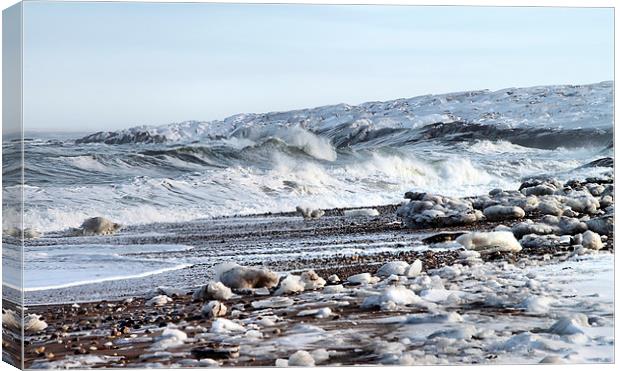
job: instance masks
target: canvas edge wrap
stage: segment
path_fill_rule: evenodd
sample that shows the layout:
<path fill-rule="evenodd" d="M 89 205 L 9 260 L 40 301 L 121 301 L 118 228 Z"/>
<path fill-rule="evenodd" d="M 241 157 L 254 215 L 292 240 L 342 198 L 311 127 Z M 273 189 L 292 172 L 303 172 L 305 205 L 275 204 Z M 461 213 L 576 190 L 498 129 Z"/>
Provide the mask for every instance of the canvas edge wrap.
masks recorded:
<path fill-rule="evenodd" d="M 2 128 L 3 144 L 3 200 L 2 204 L 3 220 L 3 273 L 3 347 L 2 360 L 23 370 L 24 362 L 23 254 L 23 232 L 24 228 L 23 209 L 24 162 L 22 93 L 23 69 L 22 65 L 23 43 L 23 3 L 19 2 L 3 11 L 3 38 L 2 43 L 3 51 L 2 68 L 3 82 L 2 86 L 3 96 Z M 10 317 L 16 320 L 12 325 L 6 320 Z"/>

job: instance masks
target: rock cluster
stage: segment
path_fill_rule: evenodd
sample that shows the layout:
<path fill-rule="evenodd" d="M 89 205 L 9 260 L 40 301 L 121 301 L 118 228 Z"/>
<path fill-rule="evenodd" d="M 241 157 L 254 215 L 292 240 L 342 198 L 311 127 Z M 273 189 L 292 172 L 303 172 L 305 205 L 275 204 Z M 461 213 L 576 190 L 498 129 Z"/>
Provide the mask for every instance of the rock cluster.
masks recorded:
<path fill-rule="evenodd" d="M 522 183 L 517 191 L 494 189 L 487 195 L 465 198 L 453 198 L 428 193 L 408 192 L 404 196 L 411 201 L 400 206 L 397 213 L 407 227 L 416 228 L 467 226 L 479 221 L 506 222 L 519 222 L 511 227 L 515 237 L 520 239 L 529 234 L 542 235 L 560 234 L 567 235 L 575 235 L 588 231 L 607 236 L 613 234 L 613 221 L 614 211 L 613 192 L 614 188 L 612 175 L 608 174 L 597 178 L 588 178 L 583 181 L 571 180 L 563 184 L 555 179 L 531 179 Z M 534 221 L 526 218 L 540 218 L 540 221 Z"/>

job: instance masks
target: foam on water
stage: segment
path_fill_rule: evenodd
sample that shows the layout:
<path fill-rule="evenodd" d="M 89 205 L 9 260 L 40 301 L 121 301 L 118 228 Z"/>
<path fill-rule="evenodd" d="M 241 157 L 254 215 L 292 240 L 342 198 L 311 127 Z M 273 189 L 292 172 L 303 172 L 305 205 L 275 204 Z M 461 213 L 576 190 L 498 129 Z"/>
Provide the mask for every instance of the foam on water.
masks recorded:
<path fill-rule="evenodd" d="M 349 155 L 336 163 L 300 159 L 290 155 L 274 152 L 267 167 L 240 165 L 216 169 L 210 168 L 172 178 L 134 177 L 128 181 L 115 184 L 77 184 L 69 186 L 34 186 L 26 188 L 26 226 L 43 232 L 56 231 L 79 226 L 87 217 L 103 216 L 125 225 L 161 222 L 179 222 L 218 216 L 294 210 L 297 205 L 326 208 L 335 207 L 358 207 L 401 202 L 403 193 L 412 189 L 454 196 L 483 194 L 494 188 L 517 188 L 523 177 L 550 174 L 565 180 L 579 173 L 597 174 L 606 169 L 599 168 L 571 171 L 590 160 L 597 158 L 597 153 L 563 150 L 498 153 L 468 154 L 459 149 L 435 147 L 435 150 L 374 152 Z"/>
<path fill-rule="evenodd" d="M 111 133 L 99 133 L 84 143 L 72 139 L 37 137 L 25 143 L 28 154 L 25 165 L 25 219 L 31 228 L 44 232 L 56 231 L 78 226 L 88 217 L 103 216 L 125 225 L 165 222 L 179 222 L 218 216 L 295 210 L 298 205 L 322 208 L 341 207 L 359 207 L 401 202 L 403 194 L 410 190 L 439 193 L 452 196 L 483 194 L 494 188 L 516 188 L 526 176 L 554 175 L 563 180 L 576 176 L 592 175 L 609 169 L 575 169 L 591 161 L 611 154 L 613 150 L 605 136 L 612 126 L 612 83 L 604 83 L 580 86 L 558 86 L 466 92 L 365 103 L 355 107 L 344 104 L 285 112 L 236 115 L 219 121 L 205 122 L 192 121 L 153 128 L 144 126 Z M 552 137 L 568 137 L 565 147 L 551 149 L 529 148 L 529 136 L 534 140 L 542 134 Z M 165 136 L 165 143 L 139 141 L 154 136 Z M 438 122 L 454 125 L 444 133 L 433 125 Z M 503 133 L 489 140 L 489 128 L 501 128 Z M 5 218 L 3 228 L 14 227 L 20 220 Z M 127 145 L 101 144 L 112 137 Z M 4 188 L 5 200 L 13 199 L 12 189 Z M 11 169 L 6 169 L 5 177 L 19 176 Z M 570 132 L 578 127 L 591 131 L 575 133 Z M 520 145 L 510 142 L 515 135 Z M 590 142 L 590 134 L 599 139 Z"/>
<path fill-rule="evenodd" d="M 145 277 L 170 271 L 186 268 L 189 264 L 181 263 L 170 258 L 157 258 L 145 257 L 144 254 L 170 253 L 191 250 L 191 246 L 175 245 L 111 245 L 90 244 L 86 245 L 64 245 L 24 247 L 24 261 L 28 263 L 24 265 L 23 283 L 24 291 L 35 291 L 55 289 L 102 282 Z M 19 287 L 18 283 L 9 281 L 4 284 L 14 288 Z"/>

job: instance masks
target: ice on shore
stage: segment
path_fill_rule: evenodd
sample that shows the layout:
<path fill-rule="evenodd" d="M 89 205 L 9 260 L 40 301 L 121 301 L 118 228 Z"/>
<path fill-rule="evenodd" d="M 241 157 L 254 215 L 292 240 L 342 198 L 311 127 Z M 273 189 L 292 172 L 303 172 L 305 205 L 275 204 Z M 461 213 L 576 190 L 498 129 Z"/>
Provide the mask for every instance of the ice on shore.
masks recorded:
<path fill-rule="evenodd" d="M 377 277 L 373 277 L 370 273 L 361 273 L 348 277 L 347 280 L 349 283 L 358 284 L 367 284 L 379 281 Z"/>
<path fill-rule="evenodd" d="M 474 250 L 483 255 L 498 252 L 517 252 L 521 251 L 522 247 L 511 232 L 500 232 L 472 232 L 458 237 L 456 241 L 467 249 Z"/>
<path fill-rule="evenodd" d="M 301 317 L 308 316 L 313 316 L 317 318 L 327 318 L 332 315 L 332 309 L 328 307 L 323 307 L 325 308 L 311 309 L 303 310 L 298 313 L 297 316 Z"/>
<path fill-rule="evenodd" d="M 367 308 L 380 307 L 386 309 L 393 309 L 394 305 L 399 306 L 404 306 L 414 304 L 420 302 L 421 300 L 413 291 L 402 286 L 392 286 L 384 289 L 380 294 L 367 297 L 360 306 L 363 308 Z"/>
<path fill-rule="evenodd" d="M 156 338 L 154 343 L 151 349 L 165 349 L 182 346 L 188 338 L 187 334 L 181 330 L 170 328 L 166 328 L 159 337 Z"/>
<path fill-rule="evenodd" d="M 226 263 L 216 266 L 215 271 L 215 280 L 219 280 L 224 285 L 230 288 L 235 289 L 264 288 L 270 288 L 276 286 L 279 280 L 277 273 L 269 271 L 270 270 L 251 267 L 244 267 L 234 263 Z"/>
<path fill-rule="evenodd" d="M 603 243 L 600 235 L 594 232 L 590 231 L 587 231 L 582 234 L 582 240 L 583 238 L 582 244 L 584 248 L 595 250 L 599 250 L 603 247 Z"/>
<path fill-rule="evenodd" d="M 563 317 L 557 320 L 548 330 L 551 333 L 561 335 L 569 335 L 582 334 L 585 332 L 584 328 L 589 326 L 588 317 L 581 313 L 577 313 L 572 315 Z"/>
<path fill-rule="evenodd" d="M 95 355 L 68 355 L 63 359 L 50 362 L 40 359 L 35 360 L 31 367 L 32 369 L 82 369 L 91 368 L 96 365 L 105 365 L 112 361 L 117 361 L 121 359 L 121 356 L 111 356 L 103 355 L 99 356 Z"/>
<path fill-rule="evenodd" d="M 326 283 L 325 279 L 321 277 L 313 270 L 309 270 L 301 274 L 301 281 L 304 285 L 304 290 L 313 290 L 320 289 L 324 287 Z"/>
<path fill-rule="evenodd" d="M 40 332 L 47 328 L 48 324 L 43 320 L 42 320 L 40 316 L 36 314 L 28 314 L 24 319 L 24 331 L 29 332 Z"/>
<path fill-rule="evenodd" d="M 396 276 L 399 280 L 366 280 L 363 286 L 330 286 L 314 291 L 306 290 L 295 297 L 273 296 L 252 302 L 252 310 L 248 310 L 246 304 L 236 305 L 237 315 L 227 318 L 214 318 L 209 332 L 196 338 L 213 337 L 224 343 L 229 342 L 239 344 L 248 357 L 274 357 L 278 366 L 295 366 L 327 364 L 333 349 L 370 349 L 380 364 L 441 363 L 459 364 L 508 362 L 535 363 L 547 357 L 558 357 L 567 363 L 582 360 L 598 362 L 611 360 L 613 311 L 611 293 L 605 294 L 607 286 L 598 282 L 602 278 L 611 281 L 606 275 L 611 268 L 609 253 L 601 252 L 558 262 L 537 262 L 526 260 L 512 264 L 506 262 L 480 261 L 470 265 L 458 263 L 422 272 L 416 277 Z M 303 285 L 299 275 L 296 284 Z M 600 290 L 604 295 L 591 295 Z M 491 354 L 498 358 L 487 358 Z"/>
<path fill-rule="evenodd" d="M 173 301 L 171 298 L 165 295 L 158 295 L 145 302 L 145 305 L 150 306 L 162 306 L 168 303 Z"/>
<path fill-rule="evenodd" d="M 218 301 L 211 301 L 202 306 L 201 312 L 204 317 L 209 318 L 215 318 L 224 316 L 227 312 L 227 307 L 222 303 Z"/>
<path fill-rule="evenodd" d="M 548 313 L 550 309 L 550 305 L 553 304 L 554 300 L 550 298 L 546 297 L 537 296 L 533 295 L 528 297 L 523 301 L 521 305 L 527 312 L 539 314 L 544 314 Z M 533 286 L 530 280 L 528 283 L 529 288 Z"/>
<path fill-rule="evenodd" d="M 420 259 L 416 259 L 408 268 L 405 272 L 406 277 L 415 277 L 421 274 L 423 267 L 422 261 Z"/>
<path fill-rule="evenodd" d="M 386 277 L 392 275 L 404 275 L 408 268 L 409 268 L 409 264 L 403 261 L 393 261 L 383 264 L 378 270 L 376 274 L 382 277 Z"/>
<path fill-rule="evenodd" d="M 222 282 L 209 282 L 208 284 L 195 291 L 192 296 L 194 300 L 203 300 L 203 301 L 212 299 L 219 300 L 227 300 L 231 298 L 233 294 L 230 288 L 225 286 Z"/>
<path fill-rule="evenodd" d="M 253 308 L 257 309 L 272 308 L 278 308 L 287 307 L 293 304 L 294 300 L 290 298 L 286 297 L 274 297 L 266 299 L 255 301 L 251 304 Z"/>
<path fill-rule="evenodd" d="M 218 334 L 222 333 L 237 332 L 245 332 L 246 330 L 244 326 L 233 321 L 223 318 L 219 318 L 214 320 L 211 327 L 210 332 Z"/>
<path fill-rule="evenodd" d="M 358 217 L 372 217 L 377 216 L 379 215 L 379 211 L 375 209 L 371 208 L 368 208 L 364 209 L 360 209 L 344 210 L 344 216 L 349 218 Z"/>
<path fill-rule="evenodd" d="M 339 284 L 337 285 L 333 285 L 327 286 L 323 289 L 323 293 L 326 294 L 337 294 L 343 292 L 345 289 L 343 285 Z"/>
<path fill-rule="evenodd" d="M 275 295 L 285 295 L 298 293 L 304 291 L 306 286 L 301 277 L 296 275 L 288 274 L 280 283 L 280 287 L 276 290 Z"/>
<path fill-rule="evenodd" d="M 293 354 L 289 357 L 287 367 L 315 367 L 315 360 L 309 352 L 303 350 L 299 350 Z"/>

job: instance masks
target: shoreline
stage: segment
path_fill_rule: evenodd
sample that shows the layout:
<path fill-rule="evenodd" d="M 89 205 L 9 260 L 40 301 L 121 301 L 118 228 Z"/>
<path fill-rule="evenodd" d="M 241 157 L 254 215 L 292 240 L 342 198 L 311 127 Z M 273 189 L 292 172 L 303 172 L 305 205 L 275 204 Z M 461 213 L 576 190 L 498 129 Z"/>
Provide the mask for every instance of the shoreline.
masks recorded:
<path fill-rule="evenodd" d="M 177 244 L 181 245 L 206 244 L 211 247 L 214 242 L 218 248 L 225 249 L 239 240 L 245 240 L 257 233 L 256 239 L 279 238 L 286 244 L 294 240 L 305 240 L 320 237 L 357 246 L 367 244 L 379 234 L 385 238 L 380 242 L 386 245 L 389 251 L 367 252 L 362 249 L 357 253 L 335 253 L 321 257 L 304 257 L 303 251 L 297 251 L 296 256 L 265 265 L 281 274 L 296 273 L 309 269 L 326 273 L 326 277 L 335 272 L 342 274 L 353 272 L 362 273 L 365 269 L 377 266 L 388 260 L 417 258 L 435 250 L 432 257 L 425 258 L 430 267 L 436 267 L 455 261 L 454 254 L 460 247 L 438 245 L 418 251 L 425 244 L 424 239 L 437 234 L 492 230 L 498 223 L 486 221 L 464 226 L 442 227 L 412 229 L 404 226 L 395 215 L 398 204 L 380 206 L 324 209 L 325 215 L 319 220 L 304 220 L 295 212 L 271 213 L 209 219 L 185 223 L 160 223 L 128 227 L 123 232 L 128 234 L 106 237 L 103 243 L 118 244 Z M 92 298 L 79 298 L 87 291 L 101 291 L 101 296 L 93 300 L 117 300 L 129 297 L 142 297 L 150 295 L 155 291 L 150 279 L 161 280 L 162 284 L 180 274 L 190 277 L 205 275 L 198 283 L 182 280 L 187 283 L 183 288 L 190 291 L 207 281 L 212 272 L 203 268 L 204 264 L 185 264 L 184 268 L 168 270 L 151 275 L 121 279 L 104 279 L 96 282 L 42 290 L 28 290 L 24 292 L 25 304 L 29 306 L 44 305 L 55 297 L 64 297 L 64 301 L 52 303 L 57 305 L 90 302 Z M 224 230 L 228 225 L 228 221 L 247 225 L 245 229 L 239 232 L 227 231 L 224 238 L 216 233 L 210 233 L 209 224 L 221 221 Z M 377 209 L 380 214 L 374 217 L 346 218 L 342 212 L 356 209 Z M 176 233 L 152 237 L 142 237 L 141 230 L 160 230 L 159 227 L 167 227 Z M 203 229 L 201 234 L 190 233 L 185 236 L 178 234 L 178 230 L 189 232 L 193 232 L 197 229 Z M 19 291 L 11 287 L 3 285 L 9 296 Z M 533 255 L 542 255 L 542 249 L 528 251 Z M 141 283 L 141 289 L 131 289 L 132 283 Z M 503 224 L 510 227 L 520 221 L 514 220 Z M 534 221 L 540 221 L 540 216 L 530 215 Z M 434 262 L 436 254 L 441 262 Z M 259 261 L 248 265 L 262 265 Z M 395 234 L 386 238 L 383 234 Z M 356 238 L 346 241 L 347 236 Z M 37 303 L 27 297 L 36 298 Z M 260 223 L 252 223 L 260 218 Z M 218 225 L 215 230 L 222 231 Z M 398 248 L 393 252 L 391 246 Z M 61 238 L 61 243 L 68 242 Z M 197 249 L 191 249 L 190 254 Z"/>
<path fill-rule="evenodd" d="M 90 237 L 44 236 L 28 243 L 35 246 L 102 244 L 120 246 L 188 245 L 193 248 L 129 253 L 133 257 L 190 263 L 190 267 L 143 278 L 105 282 L 46 291 L 27 292 L 26 311 L 42 329 L 26 331 L 26 367 L 88 368 L 93 367 L 167 367 L 345 365 L 471 364 L 613 362 L 613 265 L 615 249 L 613 233 L 603 234 L 594 245 L 582 228 L 604 228 L 614 206 L 595 206 L 591 198 L 540 196 L 540 209 L 520 191 L 493 191 L 474 200 L 410 193 L 409 204 L 397 213 L 395 205 L 376 207 L 378 216 L 345 216 L 344 209 L 328 209 L 320 219 L 307 220 L 287 213 L 129 227 L 114 235 Z M 217 264 L 232 262 L 280 274 L 279 284 L 267 289 L 235 289 L 222 297 L 194 298 L 195 290 L 213 280 Z M 472 232 L 505 238 L 492 243 L 492 249 L 480 250 L 455 242 L 455 237 Z M 543 204 L 550 200 L 570 204 L 582 211 L 559 210 L 581 218 L 549 216 Z M 602 201 L 610 183 L 603 179 L 600 184 L 571 183 L 574 190 L 587 189 Z M 524 187 L 544 191 L 552 185 L 526 183 Z M 304 277 L 315 277 L 300 286 L 294 281 Z M 12 350 L 9 330 L 3 338 Z M 473 203 L 483 205 L 485 217 L 475 220 L 483 213 Z M 501 206 L 520 202 L 527 211 L 515 206 Z M 60 297 L 64 303 L 49 304 Z"/>

